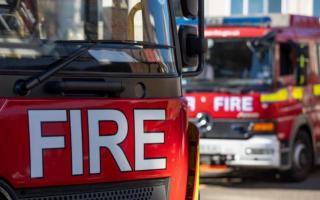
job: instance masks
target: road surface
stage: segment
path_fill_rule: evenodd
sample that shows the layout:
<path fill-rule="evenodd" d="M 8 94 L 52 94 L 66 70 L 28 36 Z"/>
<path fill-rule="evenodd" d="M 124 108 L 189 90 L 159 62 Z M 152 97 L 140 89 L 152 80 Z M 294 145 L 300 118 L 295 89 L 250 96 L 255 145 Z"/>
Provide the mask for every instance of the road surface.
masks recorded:
<path fill-rule="evenodd" d="M 276 179 L 272 179 L 264 177 L 260 177 L 243 181 L 240 179 L 226 180 L 228 179 L 202 179 L 201 181 L 200 190 L 201 200 L 320 200 L 320 168 L 312 173 L 306 181 L 298 183 L 288 183 L 282 182 Z"/>

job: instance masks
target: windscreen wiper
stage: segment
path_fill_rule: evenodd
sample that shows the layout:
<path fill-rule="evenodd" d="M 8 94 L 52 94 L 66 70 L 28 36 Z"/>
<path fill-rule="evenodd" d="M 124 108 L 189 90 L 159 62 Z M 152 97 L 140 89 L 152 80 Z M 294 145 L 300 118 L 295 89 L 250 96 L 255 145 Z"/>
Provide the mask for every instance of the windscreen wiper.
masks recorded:
<path fill-rule="evenodd" d="M 163 49 L 175 48 L 174 47 L 174 46 L 162 44 L 157 44 L 149 42 L 141 41 L 120 40 L 89 40 L 91 41 L 85 40 L 70 40 L 68 41 L 58 40 L 54 42 L 57 43 L 72 43 L 76 44 L 81 43 L 98 43 L 102 45 L 105 44 L 113 45 L 111 44 L 117 45 L 136 46 L 140 46 L 148 48 Z"/>
<path fill-rule="evenodd" d="M 39 85 L 58 72 L 66 67 L 75 60 L 80 57 L 84 54 L 89 50 L 99 44 L 111 44 L 120 45 L 141 46 L 147 48 L 151 48 L 166 49 L 173 48 L 173 46 L 167 45 L 156 44 L 145 42 L 141 42 L 122 40 L 99 40 L 81 41 L 77 40 L 73 41 L 59 41 L 59 40 L 54 43 L 72 43 L 76 44 L 81 43 L 85 43 L 89 45 L 80 48 L 69 56 L 62 58 L 54 62 L 48 66 L 48 70 L 35 75 L 27 79 L 22 79 L 15 82 L 14 89 L 15 93 L 21 96 L 26 96 L 31 90 Z"/>
<path fill-rule="evenodd" d="M 85 54 L 87 51 L 97 45 L 97 43 L 91 43 L 90 45 L 82 47 L 77 50 L 66 57 L 64 57 L 52 63 L 48 66 L 48 70 L 46 70 L 27 79 L 21 79 L 15 82 L 14 87 L 14 92 L 19 95 L 22 96 L 26 96 L 30 91 L 31 90 L 39 85 L 58 72 L 63 69 L 78 58 Z"/>

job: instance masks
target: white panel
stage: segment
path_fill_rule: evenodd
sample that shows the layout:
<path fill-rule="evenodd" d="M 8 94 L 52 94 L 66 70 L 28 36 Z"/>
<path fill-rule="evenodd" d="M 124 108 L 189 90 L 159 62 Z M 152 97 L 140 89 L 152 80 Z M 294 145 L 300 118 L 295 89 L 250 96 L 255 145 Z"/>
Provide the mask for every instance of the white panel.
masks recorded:
<path fill-rule="evenodd" d="M 281 13 L 286 14 L 288 13 L 288 1 L 290 0 L 282 0 L 281 9 Z"/>
<path fill-rule="evenodd" d="M 231 0 L 222 0 L 224 1 L 218 0 L 205 0 L 205 16 L 209 17 L 212 16 L 230 16 L 231 12 Z"/>
<path fill-rule="evenodd" d="M 287 0 L 287 3 L 288 7 L 287 12 L 290 14 L 309 15 L 312 15 L 313 13 L 313 0 Z"/>

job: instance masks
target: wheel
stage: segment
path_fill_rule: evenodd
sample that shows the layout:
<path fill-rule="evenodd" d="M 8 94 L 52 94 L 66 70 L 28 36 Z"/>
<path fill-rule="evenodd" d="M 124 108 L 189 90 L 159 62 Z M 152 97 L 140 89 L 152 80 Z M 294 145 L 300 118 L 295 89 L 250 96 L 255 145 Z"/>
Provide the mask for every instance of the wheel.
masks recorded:
<path fill-rule="evenodd" d="M 302 181 L 306 179 L 312 168 L 313 164 L 313 154 L 312 143 L 309 137 L 307 132 L 301 129 L 298 133 L 293 145 L 293 147 L 291 155 L 291 169 L 284 173 L 284 176 L 285 180 L 292 181 Z"/>
<path fill-rule="evenodd" d="M 0 199 L 3 200 L 10 200 L 17 199 L 17 198 L 14 193 L 10 186 L 5 183 L 4 181 L 0 180 Z"/>

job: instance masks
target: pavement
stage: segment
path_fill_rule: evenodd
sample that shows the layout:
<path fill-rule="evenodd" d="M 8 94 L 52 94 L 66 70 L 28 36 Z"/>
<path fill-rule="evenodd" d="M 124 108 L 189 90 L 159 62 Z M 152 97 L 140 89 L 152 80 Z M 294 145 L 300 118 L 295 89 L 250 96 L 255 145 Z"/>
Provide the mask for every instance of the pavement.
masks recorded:
<path fill-rule="evenodd" d="M 258 177 L 246 179 L 232 178 L 234 179 L 209 178 L 201 179 L 200 192 L 200 199 L 203 200 L 320 200 L 320 167 L 312 172 L 307 180 L 298 183 L 294 183 L 284 182 L 276 178 L 270 177 L 270 175 L 266 176 L 262 174 Z"/>

